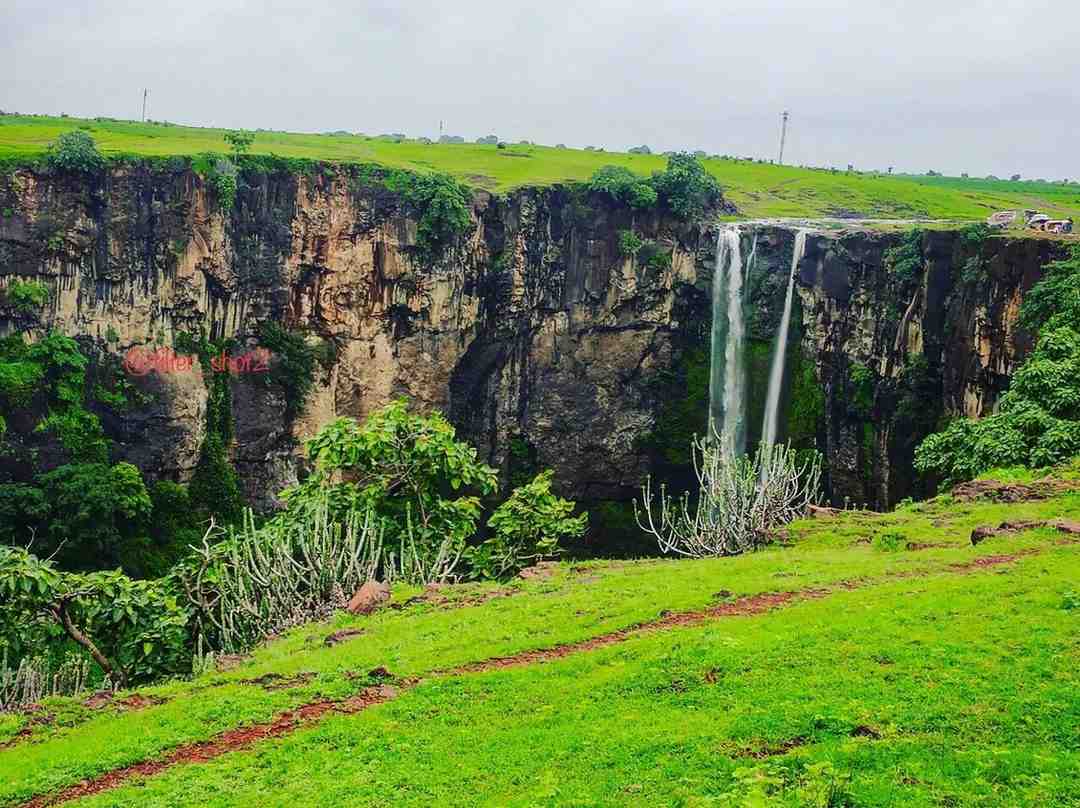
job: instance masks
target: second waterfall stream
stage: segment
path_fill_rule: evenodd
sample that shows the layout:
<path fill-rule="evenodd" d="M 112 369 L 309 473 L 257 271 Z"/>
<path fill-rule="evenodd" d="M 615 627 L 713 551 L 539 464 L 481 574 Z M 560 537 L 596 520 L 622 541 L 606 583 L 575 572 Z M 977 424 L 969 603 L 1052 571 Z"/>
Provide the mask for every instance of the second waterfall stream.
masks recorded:
<path fill-rule="evenodd" d="M 791 266 L 789 274 L 783 311 L 772 357 L 762 431 L 762 446 L 769 446 L 776 443 L 779 429 L 779 406 L 786 362 L 786 354 L 793 302 L 794 286 L 798 265 L 805 253 L 807 231 L 800 229 L 795 234 Z"/>

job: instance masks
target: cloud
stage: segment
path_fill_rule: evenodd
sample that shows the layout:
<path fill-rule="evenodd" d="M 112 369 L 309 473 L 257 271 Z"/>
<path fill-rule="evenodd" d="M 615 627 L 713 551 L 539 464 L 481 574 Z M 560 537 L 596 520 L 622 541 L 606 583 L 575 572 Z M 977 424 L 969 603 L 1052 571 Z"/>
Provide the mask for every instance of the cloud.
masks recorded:
<path fill-rule="evenodd" d="M 901 0 L 891 3 L 702 2 L 647 5 L 609 0 L 587 3 L 558 0 L 528 6 L 467 0 L 446 4 L 251 2 L 241 0 L 140 3 L 59 0 L 47 5 L 16 0 L 1 35 L 0 108 L 22 111 L 135 117 L 143 85 L 152 88 L 152 117 L 187 123 L 318 131 L 340 129 L 432 135 L 444 119 L 450 132 L 471 137 L 494 132 L 505 138 L 622 148 L 644 141 L 655 149 L 702 148 L 711 152 L 773 157 L 781 109 L 793 113 L 786 157 L 805 164 L 1007 174 L 1056 178 L 1080 176 L 1073 134 L 1080 122 L 1073 84 L 1080 71 L 1080 51 L 1073 41 L 1080 26 L 1080 3 Z"/>

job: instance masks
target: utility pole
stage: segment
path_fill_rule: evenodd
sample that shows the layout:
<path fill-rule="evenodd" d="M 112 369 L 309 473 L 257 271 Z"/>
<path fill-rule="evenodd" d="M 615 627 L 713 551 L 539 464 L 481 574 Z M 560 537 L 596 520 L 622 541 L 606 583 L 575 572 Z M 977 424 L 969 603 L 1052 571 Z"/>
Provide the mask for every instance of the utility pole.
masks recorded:
<path fill-rule="evenodd" d="M 783 165 L 783 156 L 786 137 L 786 131 L 789 118 L 789 112 L 785 110 L 782 114 L 782 127 L 781 132 L 779 154 L 778 163 Z"/>
<path fill-rule="evenodd" d="M 149 90 L 148 88 L 144 88 L 143 98 L 142 113 L 142 120 L 144 123 L 147 119 L 147 106 Z"/>

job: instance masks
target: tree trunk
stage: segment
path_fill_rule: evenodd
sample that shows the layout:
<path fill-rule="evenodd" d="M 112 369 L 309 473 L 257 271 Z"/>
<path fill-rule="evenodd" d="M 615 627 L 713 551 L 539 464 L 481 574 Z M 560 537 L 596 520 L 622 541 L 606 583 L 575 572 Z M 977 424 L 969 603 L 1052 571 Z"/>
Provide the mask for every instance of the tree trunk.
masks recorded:
<path fill-rule="evenodd" d="M 103 670 L 113 681 L 119 683 L 123 687 L 127 688 L 127 678 L 123 671 L 112 664 L 96 646 L 90 638 L 76 627 L 67 611 L 67 601 L 62 601 L 56 606 L 52 607 L 53 616 L 58 620 L 67 633 L 75 642 L 84 647 Z"/>

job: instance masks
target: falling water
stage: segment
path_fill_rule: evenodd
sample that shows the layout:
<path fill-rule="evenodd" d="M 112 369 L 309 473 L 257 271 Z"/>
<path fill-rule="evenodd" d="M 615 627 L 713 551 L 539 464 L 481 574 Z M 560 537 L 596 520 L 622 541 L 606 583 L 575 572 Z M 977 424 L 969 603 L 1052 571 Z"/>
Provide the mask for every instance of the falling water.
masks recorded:
<path fill-rule="evenodd" d="M 796 235 L 784 306 L 771 366 L 762 433 L 762 444 L 768 446 L 776 443 L 778 428 L 778 413 L 780 396 L 783 380 L 794 290 L 794 281 L 798 264 L 804 255 L 807 230 L 797 230 Z"/>
<path fill-rule="evenodd" d="M 724 228 L 718 235 L 716 271 L 713 282 L 710 385 L 710 429 L 719 433 L 723 456 L 732 457 L 742 453 L 745 446 L 745 364 L 744 345 L 745 335 L 743 290 L 744 286 L 744 268 L 741 255 L 741 234 L 737 227 Z M 747 267 L 752 264 L 756 249 L 756 236 Z"/>

